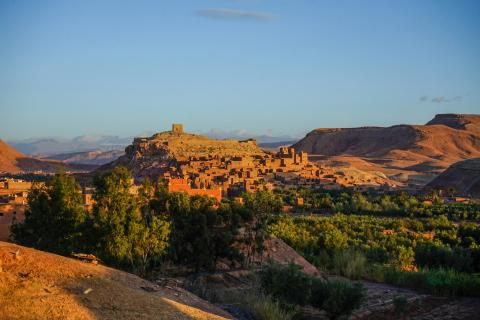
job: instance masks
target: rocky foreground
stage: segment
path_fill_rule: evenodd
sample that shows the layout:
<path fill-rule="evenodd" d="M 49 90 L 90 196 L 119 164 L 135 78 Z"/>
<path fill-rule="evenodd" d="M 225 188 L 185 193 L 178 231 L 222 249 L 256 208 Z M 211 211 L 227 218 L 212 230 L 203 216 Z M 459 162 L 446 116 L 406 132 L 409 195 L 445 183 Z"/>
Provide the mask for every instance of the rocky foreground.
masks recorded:
<path fill-rule="evenodd" d="M 0 241 L 0 320 L 15 319 L 157 319 L 233 319 L 228 313 L 182 289 L 159 285 L 142 279 L 132 274 L 99 265 L 95 265 Z"/>

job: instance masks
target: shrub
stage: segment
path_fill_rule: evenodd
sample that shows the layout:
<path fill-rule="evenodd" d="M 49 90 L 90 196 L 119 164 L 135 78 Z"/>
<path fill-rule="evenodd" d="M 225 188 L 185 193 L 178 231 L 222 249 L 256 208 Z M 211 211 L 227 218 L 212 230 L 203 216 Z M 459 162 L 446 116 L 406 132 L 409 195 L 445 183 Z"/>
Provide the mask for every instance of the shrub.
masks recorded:
<path fill-rule="evenodd" d="M 447 267 L 463 272 L 473 272 L 473 260 L 470 253 L 467 249 L 460 248 L 458 247 L 453 249 L 448 247 L 442 247 L 431 245 L 418 245 L 415 250 L 415 261 L 417 265 L 424 267 Z"/>
<path fill-rule="evenodd" d="M 426 270 L 422 270 L 418 272 L 410 272 L 389 267 L 383 268 L 385 282 L 400 286 L 418 289 L 431 293 L 439 295 L 456 296 L 480 296 L 480 278 L 474 276 L 466 273 L 461 273 L 451 269 L 442 269 L 444 268 Z"/>
<path fill-rule="evenodd" d="M 349 281 L 341 280 L 317 281 L 312 282 L 312 293 L 310 301 L 312 306 L 320 308 L 326 311 L 330 318 L 336 319 L 344 315 L 348 315 L 357 308 L 359 308 L 365 296 L 365 289 L 361 283 L 353 283 Z"/>
<path fill-rule="evenodd" d="M 272 297 L 259 294 L 248 293 L 240 296 L 236 302 L 241 303 L 241 308 L 246 310 L 253 315 L 255 319 L 264 320 L 288 320 L 292 319 L 295 314 L 295 310 L 287 310 L 281 306 L 279 302 L 274 300 Z"/>
<path fill-rule="evenodd" d="M 362 277 L 365 271 L 366 263 L 366 257 L 361 252 L 350 249 L 347 250 L 337 251 L 333 253 L 333 266 L 336 273 L 347 277 L 353 279 L 358 279 Z"/>
<path fill-rule="evenodd" d="M 303 253 L 304 258 L 315 266 L 319 271 L 327 273 L 327 271 L 331 269 L 332 267 L 332 259 L 326 250 L 322 250 L 317 254 Z"/>
<path fill-rule="evenodd" d="M 260 274 L 262 286 L 267 293 L 278 299 L 290 304 L 301 305 L 305 305 L 308 303 L 310 296 L 310 290 L 312 279 L 309 275 L 301 271 L 301 267 L 290 263 L 287 267 L 276 263 L 271 263 L 262 269 Z"/>
<path fill-rule="evenodd" d="M 450 295 L 454 296 L 459 295 L 465 295 L 469 296 L 473 295 L 478 296 L 480 295 L 480 279 L 476 278 L 469 274 L 461 273 L 451 269 L 441 269 L 433 269 L 425 272 L 426 281 L 429 287 L 434 293 L 444 295 Z"/>
<path fill-rule="evenodd" d="M 273 263 L 266 266 L 260 273 L 262 286 L 266 293 L 279 300 L 285 305 L 291 304 L 298 305 L 310 305 L 325 310 L 330 317 L 335 319 L 344 315 L 348 315 L 354 310 L 359 307 L 365 295 L 365 291 L 363 285 L 359 283 L 355 283 L 345 280 L 324 280 L 319 278 L 315 278 L 302 272 L 299 267 L 292 264 L 285 266 Z"/>

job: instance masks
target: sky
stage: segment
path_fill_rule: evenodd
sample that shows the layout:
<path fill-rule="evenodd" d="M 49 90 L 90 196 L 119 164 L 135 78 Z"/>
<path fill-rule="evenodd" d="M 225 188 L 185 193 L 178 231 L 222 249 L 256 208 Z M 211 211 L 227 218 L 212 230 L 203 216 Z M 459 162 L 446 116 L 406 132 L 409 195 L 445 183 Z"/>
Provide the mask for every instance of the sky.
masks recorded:
<path fill-rule="evenodd" d="M 480 1 L 454 0 L 350 0 L 160 0 L 152 1 L 102 0 L 34 1 L 0 0 L 0 139 L 15 140 L 36 137 L 72 137 L 87 134 L 127 136 L 168 130 L 173 122 L 183 123 L 186 131 L 203 132 L 213 129 L 226 131 L 243 130 L 258 134 L 299 136 L 318 127 L 349 127 L 369 125 L 391 125 L 403 123 L 423 124 L 439 113 L 480 113 Z"/>

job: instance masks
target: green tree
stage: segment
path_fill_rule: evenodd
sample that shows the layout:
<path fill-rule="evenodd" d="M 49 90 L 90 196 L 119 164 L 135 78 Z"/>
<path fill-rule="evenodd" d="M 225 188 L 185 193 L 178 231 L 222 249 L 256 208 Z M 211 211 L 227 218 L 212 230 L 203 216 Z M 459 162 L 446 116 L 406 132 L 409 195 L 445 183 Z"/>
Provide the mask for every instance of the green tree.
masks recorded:
<path fill-rule="evenodd" d="M 170 241 L 170 253 L 173 260 L 177 263 L 193 266 L 197 271 L 204 270 L 213 271 L 219 259 L 226 258 L 230 260 L 240 260 L 239 252 L 233 246 L 243 218 L 227 204 L 222 204 L 218 209 L 214 209 L 215 200 L 208 197 L 200 196 L 190 197 L 183 193 L 166 194 L 161 192 L 156 194 L 166 198 L 162 199 L 156 199 L 152 202 L 157 210 L 165 210 L 155 213 L 159 216 L 165 215 L 171 222 L 172 233 Z"/>
<path fill-rule="evenodd" d="M 171 224 L 164 219 L 154 216 L 152 216 L 149 223 L 140 224 L 135 240 L 134 253 L 136 258 L 135 265 L 138 272 L 145 273 L 159 265 L 163 257 L 166 253 L 169 245 L 170 228 Z"/>
<path fill-rule="evenodd" d="M 124 167 L 117 167 L 112 171 L 95 177 L 94 184 L 96 189 L 94 197 L 95 201 L 93 212 L 93 225 L 96 242 L 96 252 L 107 262 L 132 269 L 141 273 L 148 271 L 158 263 L 167 251 L 170 232 L 170 223 L 163 218 L 153 216 L 149 206 L 148 200 L 153 192 L 150 182 L 146 181 L 136 196 L 133 191 L 133 180 L 129 171 Z"/>
<path fill-rule="evenodd" d="M 73 176 L 65 174 L 65 172 L 60 171 L 49 181 L 44 185 L 35 185 L 31 191 L 28 198 L 28 209 L 25 214 L 25 218 L 24 222 L 12 225 L 12 236 L 15 241 L 21 244 L 34 247 L 40 249 L 66 255 L 74 251 L 83 250 L 85 223 L 88 217 L 83 207 L 81 191 Z"/>
<path fill-rule="evenodd" d="M 282 197 L 267 190 L 257 191 L 254 193 L 248 193 L 244 194 L 245 204 L 245 208 L 253 214 L 249 223 L 245 225 L 243 236 L 244 242 L 247 247 L 247 251 L 246 255 L 247 261 L 251 262 L 254 256 L 262 253 L 264 249 L 264 242 L 267 235 L 265 231 L 267 226 L 268 219 L 273 215 L 280 214 L 283 207 Z"/>
<path fill-rule="evenodd" d="M 97 246 L 96 250 L 103 259 L 108 262 L 120 265 L 128 265 L 133 266 L 134 262 L 134 241 L 139 228 L 138 223 L 140 216 L 135 197 L 131 192 L 132 185 L 130 172 L 124 167 L 117 167 L 113 171 L 105 173 L 94 178 L 95 192 L 94 196 L 95 204 L 93 209 L 94 225 L 95 233 L 97 240 Z"/>

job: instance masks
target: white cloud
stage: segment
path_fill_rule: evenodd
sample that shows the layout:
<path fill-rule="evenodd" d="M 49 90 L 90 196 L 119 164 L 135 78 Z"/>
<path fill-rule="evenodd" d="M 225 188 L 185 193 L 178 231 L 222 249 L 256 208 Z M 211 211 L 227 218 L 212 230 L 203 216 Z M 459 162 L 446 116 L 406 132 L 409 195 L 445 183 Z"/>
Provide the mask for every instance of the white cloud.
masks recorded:
<path fill-rule="evenodd" d="M 439 104 L 444 103 L 459 102 L 462 100 L 462 96 L 452 96 L 454 97 L 438 96 L 433 97 L 425 96 L 421 96 L 419 99 L 420 102 L 424 102 L 439 103 Z"/>
<path fill-rule="evenodd" d="M 197 13 L 199 16 L 212 19 L 225 20 L 230 20 L 234 21 L 247 20 L 266 21 L 275 19 L 277 17 L 270 13 L 265 12 L 247 11 L 233 9 L 221 8 L 209 8 L 207 9 L 198 10 Z"/>

